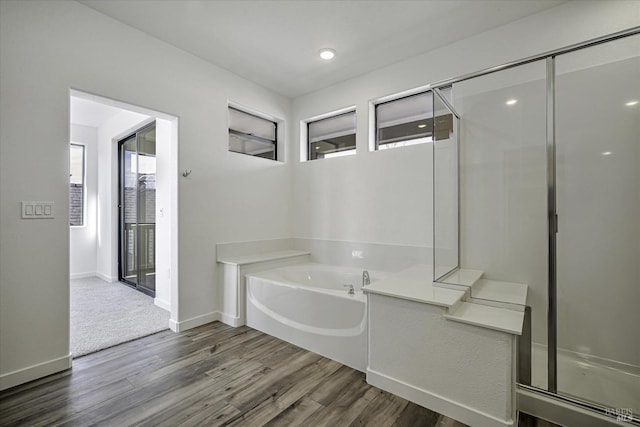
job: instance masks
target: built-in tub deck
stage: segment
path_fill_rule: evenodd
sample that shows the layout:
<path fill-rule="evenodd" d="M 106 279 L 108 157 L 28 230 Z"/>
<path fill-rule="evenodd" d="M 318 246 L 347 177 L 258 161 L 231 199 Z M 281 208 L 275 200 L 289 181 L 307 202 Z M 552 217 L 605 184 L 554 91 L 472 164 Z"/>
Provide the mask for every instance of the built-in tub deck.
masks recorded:
<path fill-rule="evenodd" d="M 433 271 L 431 265 L 416 265 L 366 287 L 364 292 L 445 307 L 447 310 L 443 316 L 447 319 L 514 334 L 519 336 L 522 332 L 525 311 L 518 308 L 526 305 L 526 285 L 484 280 L 481 272 L 474 270 L 459 270 L 455 275 L 459 280 L 453 287 L 443 286 L 432 281 Z M 503 303 L 514 304 L 516 308 L 493 305 Z M 474 291 L 476 286 L 480 288 L 478 292 Z M 505 295 L 507 301 L 501 301 Z"/>
<path fill-rule="evenodd" d="M 231 256 L 226 256 L 218 257 L 218 262 L 225 264 L 240 265 L 238 266 L 244 265 L 278 260 L 298 257 L 307 255 L 311 255 L 309 251 L 293 250 L 280 250 L 278 251 L 271 251 L 245 255 Z"/>
<path fill-rule="evenodd" d="M 368 383 L 425 407 L 445 414 L 474 426 L 512 426 L 516 417 L 515 383 L 516 339 L 523 331 L 527 291 L 524 285 L 485 279 L 482 271 L 459 269 L 445 279 L 446 283 L 434 282 L 432 266 L 419 264 L 397 272 L 372 276 L 372 283 L 361 288 L 362 269 L 353 269 L 345 283 L 343 267 L 311 263 L 310 252 L 277 248 L 281 250 L 219 254 L 220 272 L 224 285 L 222 291 L 223 321 L 236 326 L 247 325 L 366 373 Z M 302 276 L 299 269 L 316 268 L 316 278 L 329 277 L 334 269 L 334 285 L 313 287 L 313 272 Z M 355 293 L 351 296 L 342 286 L 346 283 L 354 284 Z"/>
<path fill-rule="evenodd" d="M 459 270 L 447 278 L 446 283 L 433 282 L 433 268 L 428 265 L 415 265 L 364 288 L 368 298 L 369 328 L 367 382 L 433 410 L 440 411 L 472 426 L 513 426 L 516 419 L 515 378 L 517 337 L 523 333 L 526 293 L 518 284 L 508 294 L 508 301 L 500 301 L 499 287 L 510 287 L 500 282 L 482 281 L 483 272 L 475 270 Z M 498 302 L 475 298 L 479 295 L 496 297 Z M 474 288 L 479 282 L 482 290 L 474 296 Z"/>

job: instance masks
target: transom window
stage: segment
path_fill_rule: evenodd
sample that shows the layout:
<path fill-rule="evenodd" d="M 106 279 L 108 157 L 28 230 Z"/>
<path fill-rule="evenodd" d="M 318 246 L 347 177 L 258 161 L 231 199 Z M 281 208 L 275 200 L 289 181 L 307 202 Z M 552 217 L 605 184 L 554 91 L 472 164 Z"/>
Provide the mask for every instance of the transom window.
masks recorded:
<path fill-rule="evenodd" d="M 308 153 L 307 160 L 313 160 L 356 154 L 356 115 L 355 110 L 314 121 L 307 122 L 308 136 Z"/>
<path fill-rule="evenodd" d="M 432 142 L 434 129 L 433 112 L 433 95 L 431 91 L 421 93 L 378 104 L 375 107 L 376 129 L 376 149 L 380 150 L 418 144 Z"/>
<path fill-rule="evenodd" d="M 277 160 L 277 122 L 266 119 L 231 106 L 229 106 L 229 151 L 272 160 Z"/>

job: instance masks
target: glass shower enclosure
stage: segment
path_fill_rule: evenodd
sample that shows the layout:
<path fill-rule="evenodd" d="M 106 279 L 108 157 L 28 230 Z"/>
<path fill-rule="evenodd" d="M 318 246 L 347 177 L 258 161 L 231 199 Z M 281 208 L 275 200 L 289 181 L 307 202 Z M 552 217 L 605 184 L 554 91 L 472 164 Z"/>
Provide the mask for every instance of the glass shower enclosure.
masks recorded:
<path fill-rule="evenodd" d="M 621 421 L 640 425 L 640 309 L 640 196 L 640 29 L 635 29 L 433 85 L 451 94 L 434 98 L 434 112 L 451 106 L 454 126 L 439 150 L 437 140 L 434 145 L 434 280 L 447 283 L 448 273 L 460 268 L 484 271 L 485 278 L 527 284 L 531 342 L 526 348 L 528 373 L 521 376 L 519 387 Z"/>

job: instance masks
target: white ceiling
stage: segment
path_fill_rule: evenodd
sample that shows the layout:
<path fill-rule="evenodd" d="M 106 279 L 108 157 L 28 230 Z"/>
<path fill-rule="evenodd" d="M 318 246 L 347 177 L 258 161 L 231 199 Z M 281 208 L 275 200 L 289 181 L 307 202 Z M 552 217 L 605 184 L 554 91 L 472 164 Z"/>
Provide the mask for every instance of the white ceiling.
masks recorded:
<path fill-rule="evenodd" d="M 292 98 L 308 93 L 491 29 L 558 5 L 567 0 L 334 0 L 109 0 L 77 0 L 89 7 L 241 76 Z M 318 50 L 329 46 L 337 51 L 336 59 L 326 63 L 318 57 Z"/>
<path fill-rule="evenodd" d="M 122 110 L 116 107 L 93 101 L 72 96 L 70 99 L 70 123 L 93 127 L 99 127 L 106 121 L 122 111 Z"/>

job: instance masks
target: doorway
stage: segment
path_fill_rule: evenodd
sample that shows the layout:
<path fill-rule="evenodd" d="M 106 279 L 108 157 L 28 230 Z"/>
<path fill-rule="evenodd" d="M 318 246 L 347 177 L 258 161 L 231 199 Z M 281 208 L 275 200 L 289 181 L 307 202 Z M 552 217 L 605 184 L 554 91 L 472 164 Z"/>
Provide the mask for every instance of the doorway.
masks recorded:
<path fill-rule="evenodd" d="M 156 124 L 152 122 L 118 142 L 119 194 L 119 213 L 118 280 L 143 293 L 155 297 L 156 291 L 156 139 Z"/>

